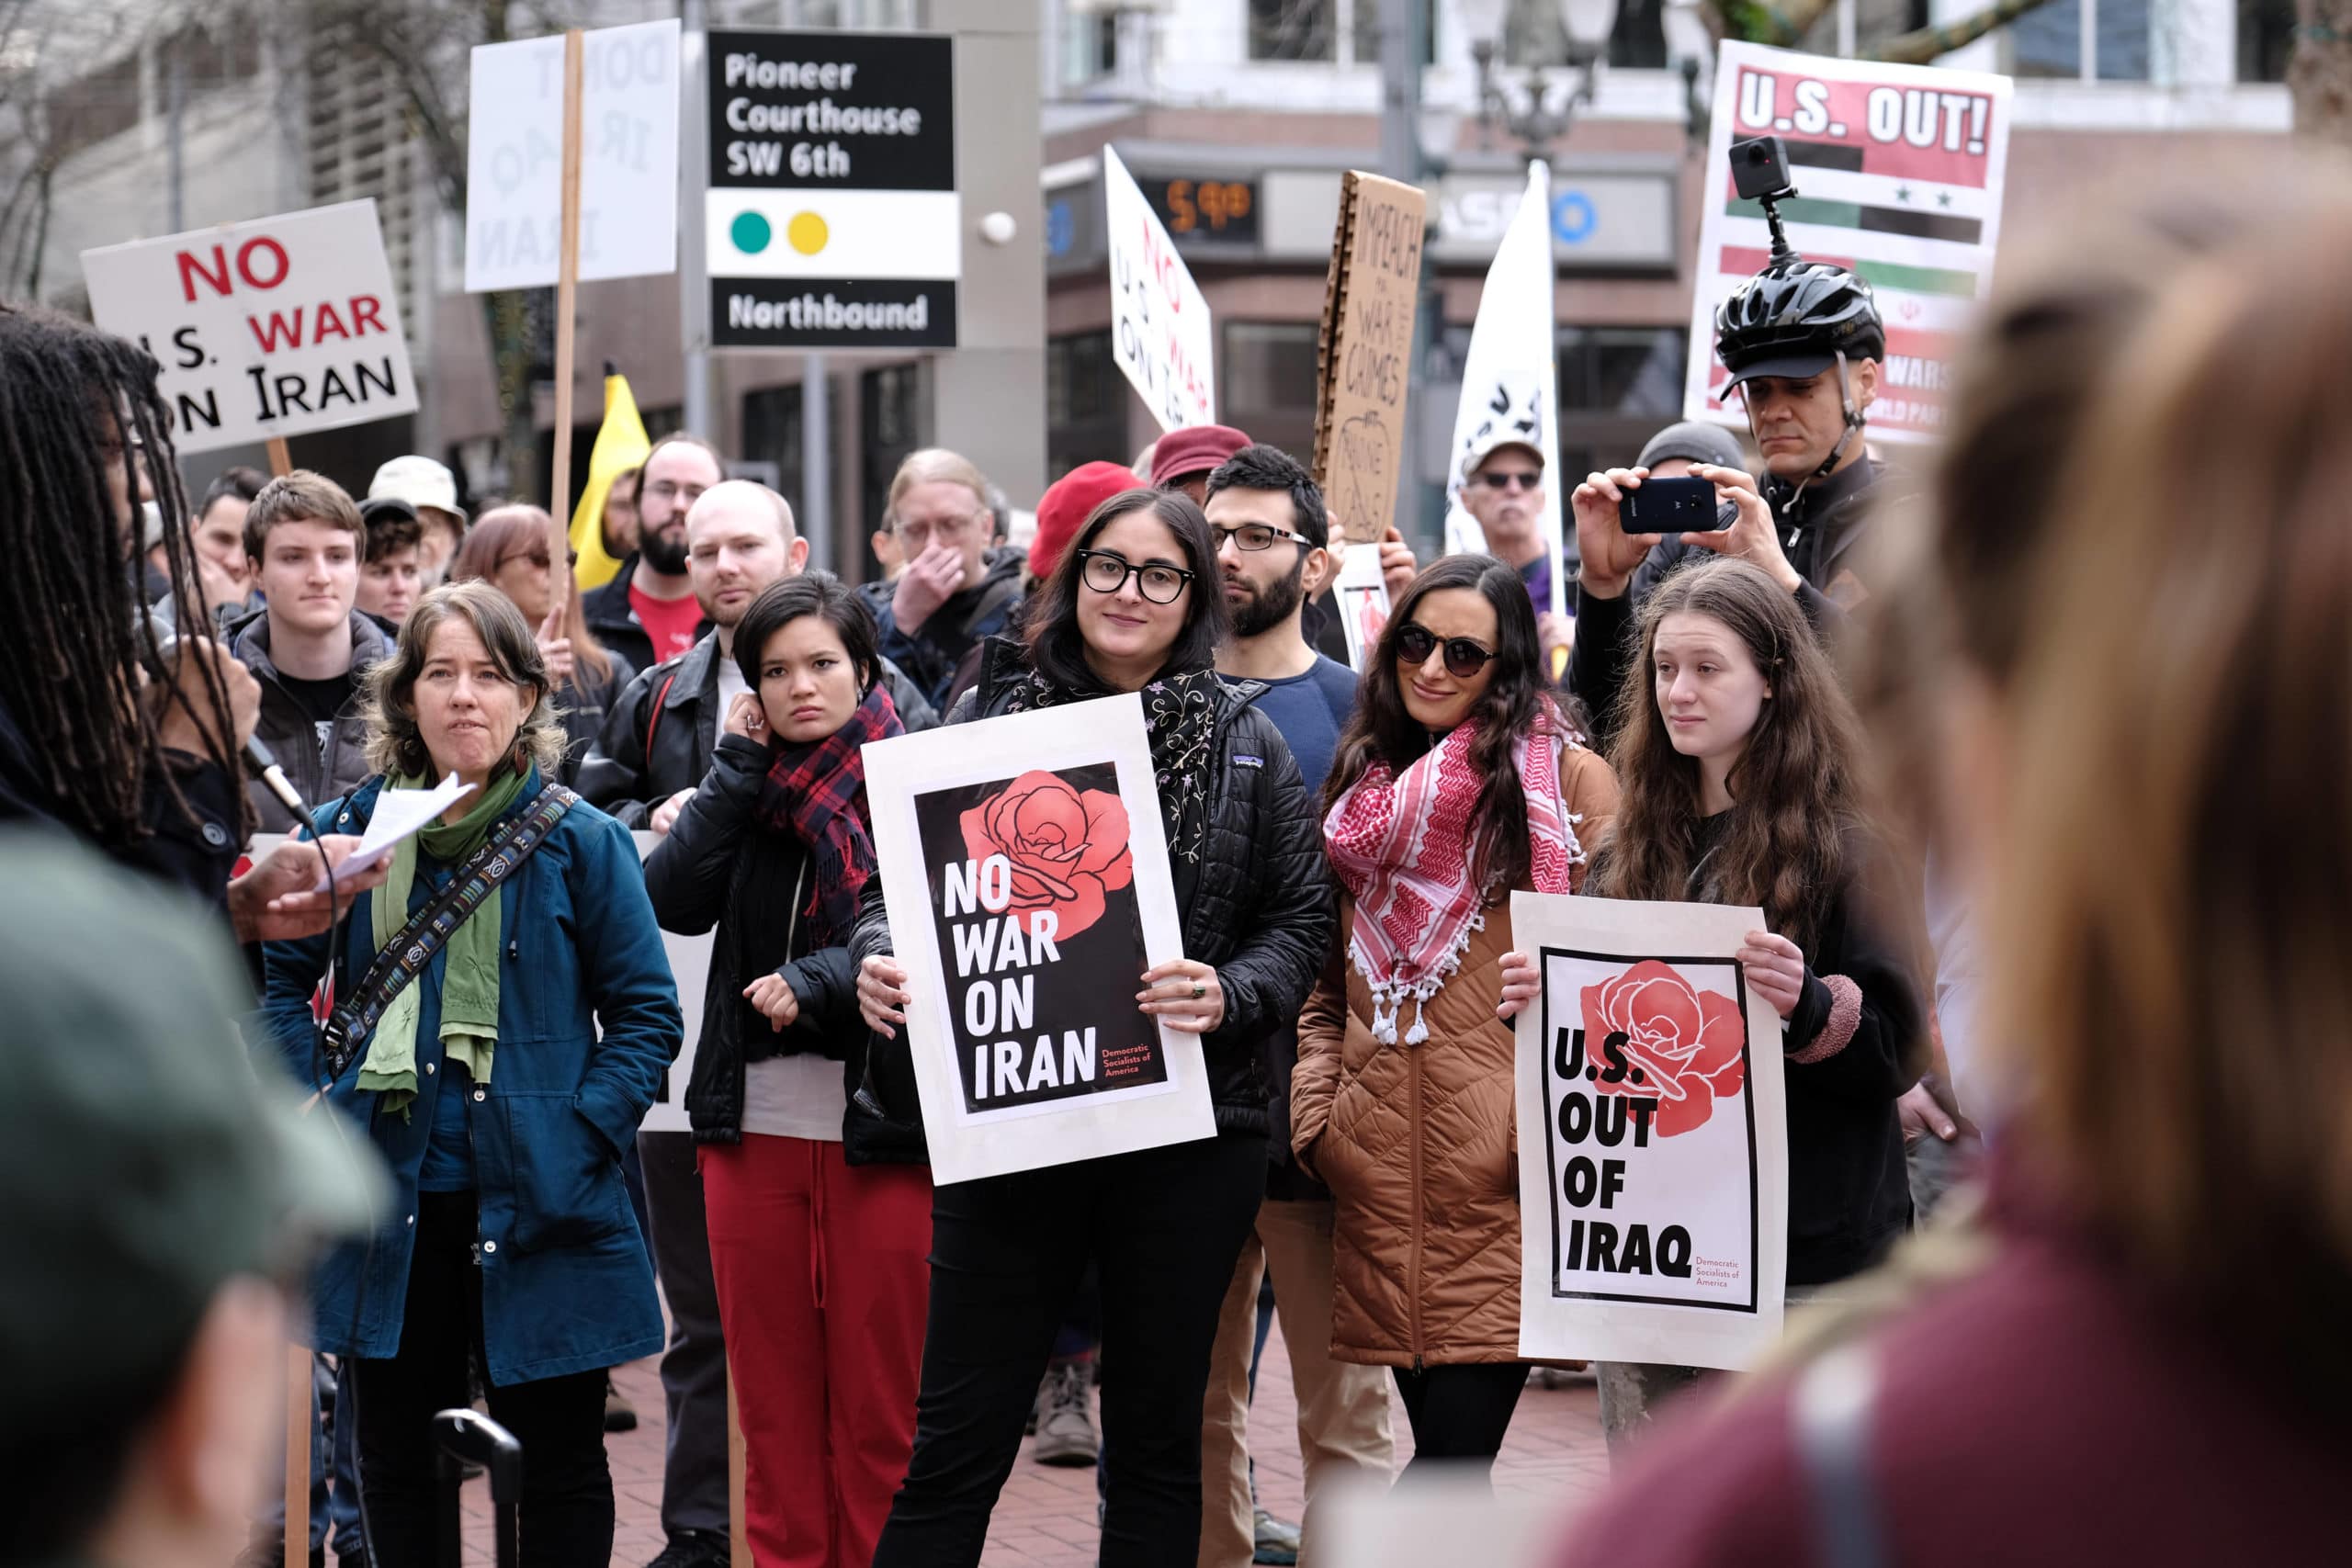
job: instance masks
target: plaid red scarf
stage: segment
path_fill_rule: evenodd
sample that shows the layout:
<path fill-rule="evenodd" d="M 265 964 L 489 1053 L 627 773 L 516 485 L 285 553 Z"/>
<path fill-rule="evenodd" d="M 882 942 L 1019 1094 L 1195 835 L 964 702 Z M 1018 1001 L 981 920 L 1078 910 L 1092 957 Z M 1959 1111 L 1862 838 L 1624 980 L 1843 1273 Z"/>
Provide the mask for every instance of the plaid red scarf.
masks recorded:
<path fill-rule="evenodd" d="M 816 862 L 816 886 L 808 914 L 814 917 L 812 949 L 834 945 L 846 939 L 856 920 L 863 887 L 877 865 L 867 822 L 862 748 L 866 742 L 906 733 L 888 694 L 877 680 L 842 727 L 824 739 L 796 746 L 773 741 L 773 759 L 754 808 L 757 822 L 769 830 L 791 832 L 808 845 Z"/>
<path fill-rule="evenodd" d="M 1456 969 L 1473 931 L 1483 928 L 1487 889 L 1474 885 L 1474 820 L 1484 783 L 1470 757 L 1476 721 L 1461 724 L 1397 776 L 1385 761 L 1375 759 L 1333 806 L 1324 826 L 1332 870 L 1355 901 L 1349 955 L 1367 983 L 1374 1005 L 1374 1035 L 1384 1043 L 1396 1043 L 1398 1012 L 1408 998 L 1424 1005 Z M 1562 735 L 1547 709 L 1512 746 L 1513 760 L 1526 799 L 1532 886 L 1539 893 L 1567 894 L 1570 867 L 1585 858 L 1561 795 L 1556 750 Z M 1427 1025 L 1419 1015 L 1403 1040 L 1409 1046 L 1427 1039 Z"/>

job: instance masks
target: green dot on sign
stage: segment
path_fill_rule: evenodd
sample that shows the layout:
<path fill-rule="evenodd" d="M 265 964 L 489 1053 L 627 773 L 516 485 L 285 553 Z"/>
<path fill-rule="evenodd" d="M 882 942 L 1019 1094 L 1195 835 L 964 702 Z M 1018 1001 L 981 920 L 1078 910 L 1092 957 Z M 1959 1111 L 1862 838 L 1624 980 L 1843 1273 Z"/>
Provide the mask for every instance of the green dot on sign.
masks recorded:
<path fill-rule="evenodd" d="M 758 254 L 767 247 L 773 236 L 770 222 L 759 213 L 747 211 L 736 216 L 730 227 L 730 237 L 737 249 L 747 254 Z"/>

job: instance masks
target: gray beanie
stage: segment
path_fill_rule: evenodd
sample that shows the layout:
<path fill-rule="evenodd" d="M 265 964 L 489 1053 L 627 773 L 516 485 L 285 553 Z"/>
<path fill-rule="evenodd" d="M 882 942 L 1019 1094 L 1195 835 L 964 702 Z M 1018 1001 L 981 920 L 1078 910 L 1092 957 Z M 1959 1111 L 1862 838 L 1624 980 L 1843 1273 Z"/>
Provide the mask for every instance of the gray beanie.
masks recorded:
<path fill-rule="evenodd" d="M 1747 462 L 1737 437 L 1720 425 L 1700 422 L 1685 422 L 1670 425 L 1656 434 L 1645 446 L 1634 466 L 1646 468 L 1674 457 L 1726 468 L 1745 469 Z"/>

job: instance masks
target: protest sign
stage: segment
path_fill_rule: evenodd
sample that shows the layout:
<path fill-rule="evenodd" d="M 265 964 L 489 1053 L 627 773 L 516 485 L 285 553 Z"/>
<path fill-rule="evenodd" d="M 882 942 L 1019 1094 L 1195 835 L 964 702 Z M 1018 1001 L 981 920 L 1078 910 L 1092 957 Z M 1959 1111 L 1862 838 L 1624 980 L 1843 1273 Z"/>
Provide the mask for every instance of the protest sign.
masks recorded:
<path fill-rule="evenodd" d="M 1715 395 L 1729 375 L 1713 354 L 1714 313 L 1736 288 L 1768 263 L 1771 240 L 1760 204 L 1738 198 L 1728 162 L 1732 141 L 1781 134 L 1798 196 L 1779 204 L 1791 244 L 1804 257 L 1849 267 L 1872 287 L 1888 341 L 1880 389 L 1867 413 L 1872 440 L 1920 441 L 1939 433 L 1954 348 L 1975 304 L 1989 289 L 1998 234 L 2011 114 L 2011 82 L 2001 75 L 1840 59 L 1727 41 L 1721 46 L 1703 195 L 1685 404 L 1686 416 L 1740 425 L 1744 416 Z"/>
<path fill-rule="evenodd" d="M 872 825 L 896 956 L 908 974 L 907 1033 L 936 1181 L 954 1182 L 1206 1137 L 1215 1130 L 1198 1037 L 1165 1031 L 1135 1002 L 1145 969 L 1183 954 L 1140 697 L 1131 694 L 872 742 L 864 750 Z"/>
<path fill-rule="evenodd" d="M 1366 667 L 1365 660 L 1375 648 L 1386 624 L 1392 607 L 1379 561 L 1377 546 L 1366 543 L 1348 549 L 1342 558 L 1340 573 L 1333 585 L 1351 666 L 1361 673 Z"/>
<path fill-rule="evenodd" d="M 1527 190 L 1497 251 L 1484 286 L 1466 355 L 1448 472 L 1447 552 L 1487 554 L 1484 533 L 1462 502 L 1471 463 L 1506 440 L 1522 443 L 1541 456 L 1545 480 L 1540 527 L 1552 558 L 1551 603 L 1537 608 L 1565 614 L 1566 580 L 1563 565 L 1562 491 L 1569 477 L 1558 472 L 1557 407 L 1554 287 L 1556 275 L 1551 239 L 1548 167 L 1539 161 L 1529 164 Z"/>
<path fill-rule="evenodd" d="M 580 107 L 578 277 L 589 281 L 675 271 L 679 170 L 680 24 L 675 18 L 585 32 Z M 469 292 L 557 285 L 560 262 L 564 130 L 565 38 L 553 35 L 471 50 L 466 227 L 466 289 Z"/>
<path fill-rule="evenodd" d="M 174 446 L 183 454 L 266 441 L 413 412 L 419 402 L 373 199 L 361 200 L 85 252 L 82 257 L 93 318 L 102 329 L 141 344 L 163 366 L 158 387 L 175 412 Z"/>
<path fill-rule="evenodd" d="M 673 976 L 684 1020 L 683 1045 L 666 1074 L 657 1098 L 639 1125 L 640 1131 L 685 1133 L 692 1131 L 684 1100 L 697 1055 L 715 931 L 688 936 L 664 930 L 662 935 Z M 640 829 L 631 833 L 642 863 L 662 840 L 657 835 Z"/>
<path fill-rule="evenodd" d="M 1520 1352 L 1530 1359 L 1577 1359 L 1741 1369 L 1781 1336 L 1786 1264 L 1788 1171 L 1780 1019 L 1748 987 L 1736 956 L 1748 931 L 1767 928 L 1760 909 L 1581 898 L 1515 892 L 1510 902 L 1515 946 L 1539 959 L 1543 995 L 1518 1017 L 1516 1087 L 1523 1258 Z"/>
<path fill-rule="evenodd" d="M 1341 536 L 1352 542 L 1377 542 L 1395 518 L 1413 356 L 1427 199 L 1419 188 L 1352 170 L 1344 174 L 1319 343 L 1319 388 L 1313 468 Z"/>
<path fill-rule="evenodd" d="M 1215 423 L 1212 322 L 1207 304 L 1165 229 L 1115 152 L 1107 144 L 1102 151 L 1107 243 L 1113 304 L 1113 356 L 1164 431 Z"/>

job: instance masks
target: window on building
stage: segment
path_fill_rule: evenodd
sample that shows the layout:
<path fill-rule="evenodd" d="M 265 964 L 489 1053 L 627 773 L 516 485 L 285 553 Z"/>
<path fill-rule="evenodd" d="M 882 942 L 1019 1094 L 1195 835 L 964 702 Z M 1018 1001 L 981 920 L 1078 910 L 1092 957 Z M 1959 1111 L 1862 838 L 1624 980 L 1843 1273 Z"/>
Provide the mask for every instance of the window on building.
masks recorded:
<path fill-rule="evenodd" d="M 1277 446 L 1304 460 L 1311 454 L 1319 387 L 1317 323 L 1310 321 L 1273 322 L 1230 321 L 1224 324 L 1219 345 L 1219 420 L 1248 433 L 1256 441 Z"/>
<path fill-rule="evenodd" d="M 2149 76 L 2151 0 L 2052 0 L 2009 24 L 2012 73 L 2023 77 L 2097 79 L 2109 81 L 2146 81 Z M 2089 10 L 2095 69 L 2086 69 L 2083 50 L 2085 6 Z"/>
<path fill-rule="evenodd" d="M 2238 62 L 2237 79 L 2241 82 L 2283 82 L 2293 48 L 2297 12 L 2293 0 L 2237 0 L 2237 34 Z"/>
<path fill-rule="evenodd" d="M 1498 61 L 1511 65 L 1538 66 L 1566 65 L 1570 60 L 1569 39 L 1558 6 L 1548 4 L 1521 3 L 1512 6 L 1506 15 Z M 1615 67 L 1661 69 L 1668 63 L 1663 26 L 1664 0 L 1622 0 L 1607 53 L 1608 63 Z"/>
<path fill-rule="evenodd" d="M 797 507 L 800 507 L 805 479 L 805 462 L 802 389 L 796 385 L 753 390 L 743 395 L 741 456 L 750 461 L 774 463 L 779 475 L 775 488 Z"/>
<path fill-rule="evenodd" d="M 1117 45 L 1120 19 L 1118 14 L 1072 11 L 1064 16 L 1061 22 L 1060 73 L 1063 85 L 1074 87 L 1082 86 L 1115 73 L 1117 65 Z"/>
<path fill-rule="evenodd" d="M 1089 461 L 1127 462 L 1126 382 L 1114 363 L 1111 333 L 1105 331 L 1050 337 L 1046 348 L 1047 455 L 1050 478 L 1057 478 Z"/>
<path fill-rule="evenodd" d="M 1249 50 L 1251 60 L 1326 62 L 1345 64 L 1377 64 L 1379 59 L 1380 0 L 1249 0 Z M 1422 63 L 1432 63 L 1436 12 L 1435 0 L 1419 0 L 1422 12 L 1421 32 Z"/>

